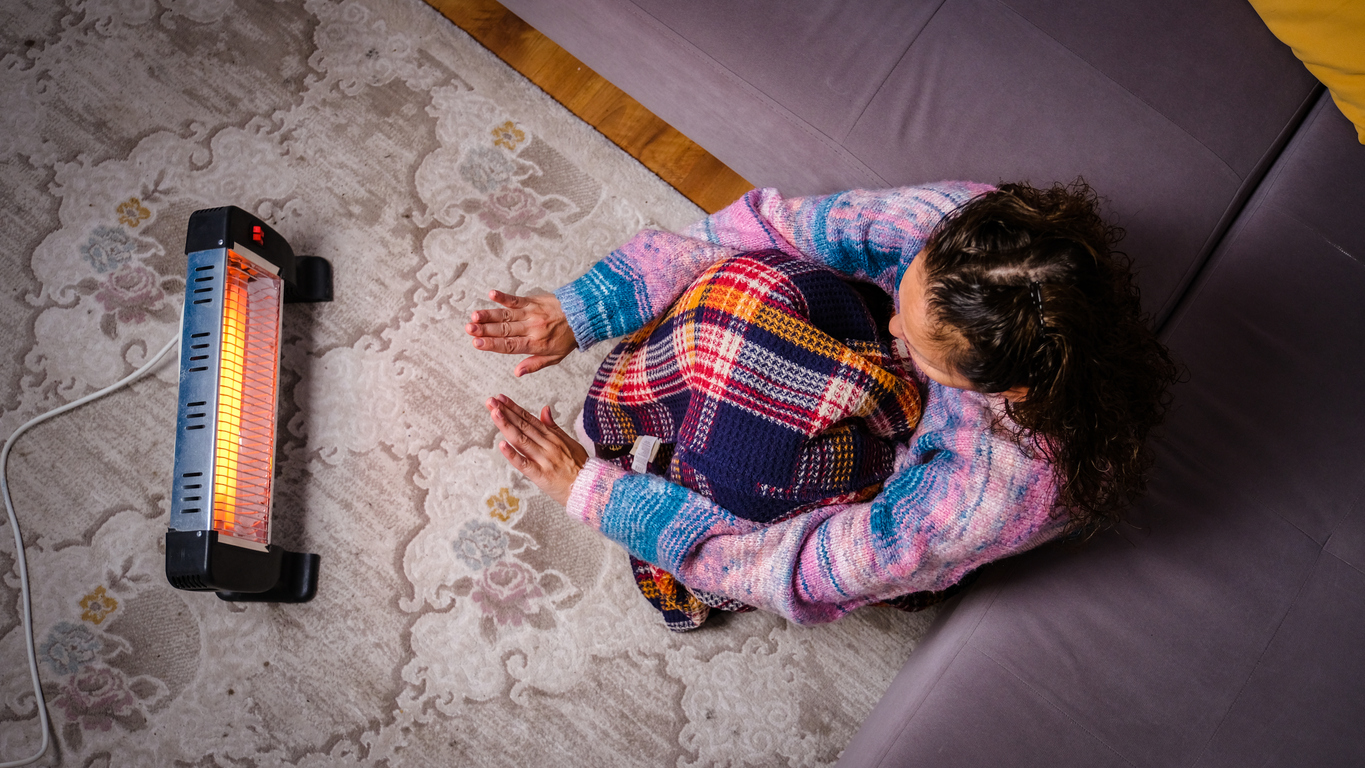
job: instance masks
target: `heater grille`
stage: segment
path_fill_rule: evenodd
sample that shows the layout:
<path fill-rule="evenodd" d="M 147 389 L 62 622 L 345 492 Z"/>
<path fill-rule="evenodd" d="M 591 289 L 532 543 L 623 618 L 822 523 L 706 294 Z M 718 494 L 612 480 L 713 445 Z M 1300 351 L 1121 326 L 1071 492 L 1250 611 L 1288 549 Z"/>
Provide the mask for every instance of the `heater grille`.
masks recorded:
<path fill-rule="evenodd" d="M 268 545 L 275 427 L 280 312 L 283 288 L 281 279 L 229 249 L 224 276 L 217 411 L 213 475 L 212 529 L 230 536 L 263 545 Z"/>

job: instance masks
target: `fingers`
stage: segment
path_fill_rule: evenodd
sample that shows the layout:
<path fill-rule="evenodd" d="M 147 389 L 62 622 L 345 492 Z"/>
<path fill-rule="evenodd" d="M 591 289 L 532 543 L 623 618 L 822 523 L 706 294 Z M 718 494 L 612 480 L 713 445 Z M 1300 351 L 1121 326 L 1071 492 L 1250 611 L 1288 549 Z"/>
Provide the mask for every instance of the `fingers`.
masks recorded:
<path fill-rule="evenodd" d="M 510 429 L 504 431 L 499 424 L 499 428 L 506 436 L 510 430 L 518 430 L 530 439 L 534 446 L 535 460 L 543 455 L 547 461 L 557 462 L 566 457 L 579 467 L 587 460 L 586 450 L 564 429 L 556 422 L 549 406 L 544 406 L 538 419 L 503 394 L 489 400 L 501 405 L 505 412 L 505 421 Z M 495 423 L 499 422 L 495 412 Z M 513 445 L 520 450 L 521 445 Z"/>
<path fill-rule="evenodd" d="M 490 290 L 490 299 L 510 308 L 504 309 L 478 310 L 471 312 L 470 321 L 464 328 L 467 334 L 474 337 L 473 346 L 478 349 L 505 354 L 529 354 L 533 341 L 526 313 L 520 309 L 526 305 L 525 298 Z"/>
<path fill-rule="evenodd" d="M 507 338 L 502 337 L 486 338 L 477 337 L 473 339 L 473 346 L 478 349 L 506 354 L 523 354 L 529 351 L 530 341 L 527 337 L 520 336 Z"/>
<path fill-rule="evenodd" d="M 517 312 L 511 309 L 490 309 L 488 310 L 476 310 L 471 312 L 471 321 L 475 323 L 487 323 L 494 324 L 519 320 L 522 313 Z"/>
<path fill-rule="evenodd" d="M 487 403 L 495 424 L 508 442 L 520 453 L 538 464 L 551 462 L 559 453 L 566 453 L 562 440 L 542 423 L 514 402 L 504 396 L 489 399 Z"/>
<path fill-rule="evenodd" d="M 527 303 L 527 298 L 494 290 L 490 290 L 489 295 L 490 300 L 509 308 L 516 309 L 524 308 Z"/>
<path fill-rule="evenodd" d="M 551 365 L 556 364 L 564 359 L 564 355 L 534 355 L 524 359 L 517 364 L 514 369 L 514 375 L 518 377 L 535 372 Z"/>
<path fill-rule="evenodd" d="M 489 299 L 502 305 L 505 309 L 478 310 L 471 312 L 471 324 L 486 324 L 494 328 L 501 323 L 517 324 L 530 319 L 540 320 L 542 325 L 547 314 L 544 304 L 547 297 L 553 301 L 553 295 L 541 295 L 525 297 L 493 290 L 489 292 Z M 525 333 L 525 326 L 511 330 L 512 335 Z M 556 311 L 562 314 L 562 310 L 558 310 L 558 301 L 554 300 Z"/>
<path fill-rule="evenodd" d="M 518 337 L 527 335 L 528 329 L 525 322 L 527 315 L 523 310 L 530 304 L 526 298 L 494 290 L 490 290 L 489 299 L 505 307 L 504 309 L 478 310 L 471 312 L 470 321 L 465 327 L 467 334 L 477 337 Z M 479 348 L 492 349 L 486 346 Z"/>
<path fill-rule="evenodd" d="M 521 314 L 515 314 L 510 310 L 485 310 L 471 312 L 471 322 L 467 324 L 465 328 L 466 332 L 473 336 L 505 337 L 512 336 L 525 336 L 529 330 Z"/>
<path fill-rule="evenodd" d="M 549 405 L 543 407 L 538 419 L 525 409 L 507 396 L 501 394 L 489 399 L 503 407 L 518 423 L 523 425 L 538 424 L 544 430 L 563 436 L 568 434 L 556 423 Z"/>
<path fill-rule="evenodd" d="M 503 442 L 499 444 L 499 449 L 502 454 L 507 460 L 511 464 L 521 472 L 534 480 L 540 478 L 542 474 L 540 468 L 524 455 L 519 453 L 507 442 Z"/>
<path fill-rule="evenodd" d="M 552 422 L 547 425 L 514 401 L 505 395 L 497 395 L 494 399 L 501 407 L 505 413 L 520 428 L 532 430 L 541 435 L 545 434 L 546 426 L 555 426 Z M 549 410 L 547 405 L 544 410 Z"/>

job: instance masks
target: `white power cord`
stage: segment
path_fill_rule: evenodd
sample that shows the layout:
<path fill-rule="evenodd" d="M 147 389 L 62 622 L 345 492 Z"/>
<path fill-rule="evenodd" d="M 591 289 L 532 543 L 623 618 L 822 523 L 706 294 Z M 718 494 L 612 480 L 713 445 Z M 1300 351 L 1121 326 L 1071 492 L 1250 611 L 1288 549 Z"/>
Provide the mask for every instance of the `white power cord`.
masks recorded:
<path fill-rule="evenodd" d="M 23 605 L 23 621 L 26 632 L 28 661 L 42 732 L 42 741 L 37 753 L 26 759 L 0 763 L 0 768 L 16 768 L 34 763 L 43 757 L 50 743 L 50 730 L 45 701 L 42 694 L 34 639 L 31 600 L 23 542 L 7 481 L 7 464 L 11 449 L 21 435 L 34 426 L 113 392 L 137 380 L 153 369 L 170 350 L 179 342 L 182 331 L 178 331 L 174 338 L 137 370 L 115 383 L 91 394 L 47 412 L 23 424 L 7 440 L 0 455 L 0 491 L 3 495 L 9 522 L 14 534 Z M 181 321 L 183 326 L 183 307 Z"/>

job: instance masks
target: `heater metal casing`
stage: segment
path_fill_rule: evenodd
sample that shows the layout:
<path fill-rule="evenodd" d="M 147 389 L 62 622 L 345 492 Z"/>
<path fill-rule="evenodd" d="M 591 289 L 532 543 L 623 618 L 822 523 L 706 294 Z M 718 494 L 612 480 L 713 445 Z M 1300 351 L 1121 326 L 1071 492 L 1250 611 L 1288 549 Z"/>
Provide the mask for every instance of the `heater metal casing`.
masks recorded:
<path fill-rule="evenodd" d="M 316 594 L 318 555 L 290 552 L 270 543 L 280 335 L 283 303 L 299 301 L 326 301 L 331 299 L 330 264 L 318 258 L 296 259 L 288 243 L 263 222 L 237 207 L 200 210 L 191 215 L 186 242 L 187 268 L 171 515 L 166 541 L 166 567 L 169 583 L 180 589 L 217 592 L 222 599 L 238 601 L 306 602 Z"/>

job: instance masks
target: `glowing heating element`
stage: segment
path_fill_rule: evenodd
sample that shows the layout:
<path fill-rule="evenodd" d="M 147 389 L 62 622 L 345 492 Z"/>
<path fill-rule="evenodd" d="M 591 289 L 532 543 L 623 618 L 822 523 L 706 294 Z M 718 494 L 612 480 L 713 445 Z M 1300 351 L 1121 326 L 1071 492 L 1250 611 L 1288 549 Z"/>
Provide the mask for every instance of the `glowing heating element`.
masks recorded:
<path fill-rule="evenodd" d="M 175 470 L 177 483 L 172 501 L 171 531 L 215 531 L 223 543 L 264 551 L 270 543 L 281 321 L 286 286 L 277 266 L 240 244 L 188 254 L 187 302 L 182 340 L 182 369 Z"/>
<path fill-rule="evenodd" d="M 278 374 L 282 280 L 233 250 L 228 251 L 225 265 L 213 477 L 212 529 L 229 536 L 263 545 L 269 544 L 269 532 Z"/>

